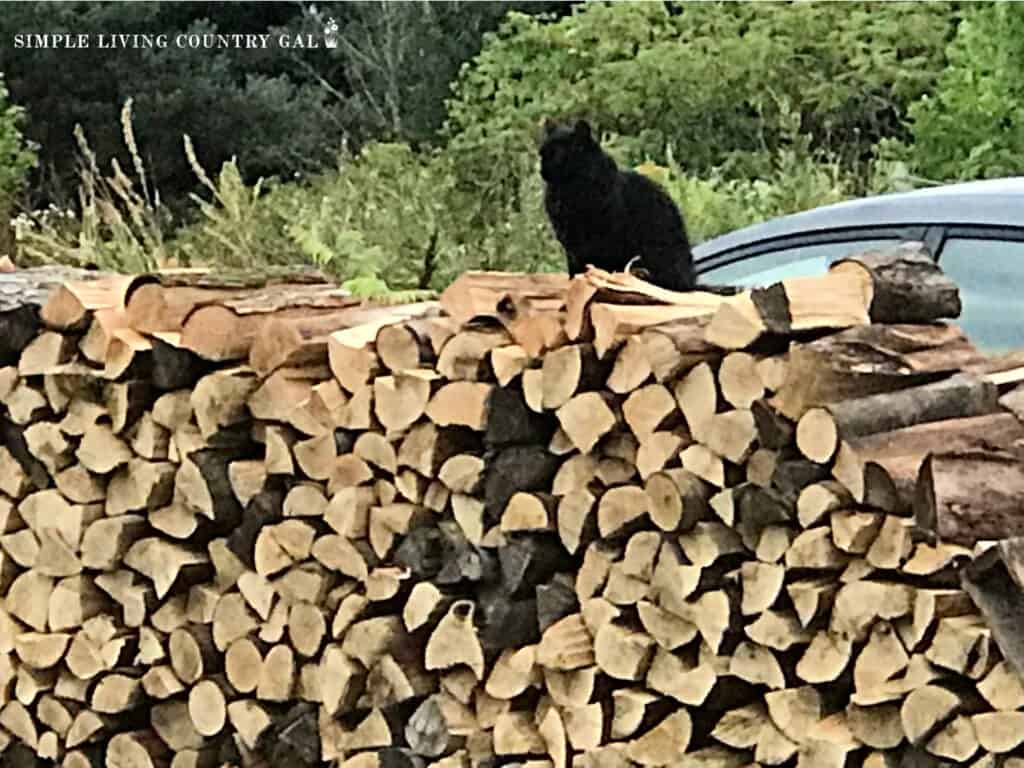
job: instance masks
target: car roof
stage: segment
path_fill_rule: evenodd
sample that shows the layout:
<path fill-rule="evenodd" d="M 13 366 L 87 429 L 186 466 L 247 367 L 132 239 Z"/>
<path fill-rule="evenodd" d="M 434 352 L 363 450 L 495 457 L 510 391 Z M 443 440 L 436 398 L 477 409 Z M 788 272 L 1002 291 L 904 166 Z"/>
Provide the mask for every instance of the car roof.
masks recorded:
<path fill-rule="evenodd" d="M 693 254 L 698 261 L 754 243 L 800 234 L 871 227 L 948 224 L 953 225 L 1011 226 L 1024 227 L 1024 176 L 944 185 L 905 192 L 887 194 L 841 202 L 755 224 L 706 241 L 693 247 Z"/>

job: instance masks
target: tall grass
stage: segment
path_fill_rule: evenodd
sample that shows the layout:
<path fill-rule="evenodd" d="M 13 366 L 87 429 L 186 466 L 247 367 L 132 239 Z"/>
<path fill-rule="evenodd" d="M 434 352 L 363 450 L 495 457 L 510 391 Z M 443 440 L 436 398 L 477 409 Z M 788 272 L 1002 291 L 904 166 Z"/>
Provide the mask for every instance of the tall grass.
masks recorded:
<path fill-rule="evenodd" d="M 76 124 L 74 134 L 78 150 L 78 193 L 79 211 L 73 212 L 52 206 L 47 210 L 19 216 L 14 221 L 19 264 L 29 264 L 55 262 L 129 272 L 149 271 L 167 264 L 166 234 L 170 225 L 170 215 L 160 202 L 159 193 L 148 186 L 142 157 L 135 139 L 132 123 L 132 99 L 125 101 L 121 114 L 122 135 L 137 176 L 134 180 L 124 171 L 116 158 L 111 160 L 109 174 L 104 174 L 81 126 Z"/>

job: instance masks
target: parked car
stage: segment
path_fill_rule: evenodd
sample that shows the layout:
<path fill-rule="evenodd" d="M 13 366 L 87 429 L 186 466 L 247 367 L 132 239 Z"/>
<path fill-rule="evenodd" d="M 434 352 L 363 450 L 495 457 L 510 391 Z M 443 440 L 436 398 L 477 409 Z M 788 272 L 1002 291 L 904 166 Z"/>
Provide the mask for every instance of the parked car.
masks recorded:
<path fill-rule="evenodd" d="M 698 270 L 704 283 L 743 286 L 765 285 L 783 278 L 821 274 L 833 260 L 845 255 L 910 240 L 925 242 L 943 270 L 959 285 L 963 307 L 958 323 L 979 348 L 994 353 L 1024 348 L 1024 176 L 1002 179 L 963 183 L 864 198 L 826 206 L 747 227 L 707 241 L 692 248 Z"/>

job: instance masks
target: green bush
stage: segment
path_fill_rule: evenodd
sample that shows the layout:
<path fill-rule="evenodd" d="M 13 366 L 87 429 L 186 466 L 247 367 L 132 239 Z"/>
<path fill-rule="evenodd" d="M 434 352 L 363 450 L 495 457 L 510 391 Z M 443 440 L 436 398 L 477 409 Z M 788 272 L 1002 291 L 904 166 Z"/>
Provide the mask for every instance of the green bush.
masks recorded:
<path fill-rule="evenodd" d="M 463 68 L 450 100 L 447 134 L 459 157 L 460 181 L 483 190 L 485 195 L 501 195 L 517 154 L 528 151 L 538 122 L 547 116 L 586 115 L 603 130 L 627 137 L 628 160 L 639 163 L 646 155 L 662 162 L 670 145 L 689 173 L 702 175 L 723 167 L 730 175 L 752 177 L 762 173 L 765 158 L 806 136 L 811 150 L 836 157 L 848 170 L 860 172 L 879 138 L 902 135 L 906 107 L 933 84 L 944 66 L 943 46 L 957 20 L 950 3 L 687 3 L 674 15 L 661 3 L 593 3 L 556 22 L 512 12 L 499 32 L 488 36 L 480 54 Z"/>
<path fill-rule="evenodd" d="M 81 132 L 81 216 L 47 210 L 22 219 L 21 250 L 31 262 L 55 261 L 94 265 L 125 271 L 139 271 L 169 264 L 193 265 L 212 264 L 227 269 L 304 263 L 322 268 L 360 296 L 442 289 L 466 269 L 564 271 L 564 255 L 551 232 L 543 206 L 543 189 L 535 152 L 520 154 L 513 178 L 518 182 L 507 206 L 496 209 L 458 185 L 451 151 L 416 150 L 402 143 L 372 143 L 355 154 L 341 153 L 335 169 L 306 179 L 283 183 L 273 180 L 246 185 L 233 161 L 224 164 L 216 175 L 208 174 L 196 157 L 191 140 L 185 136 L 184 151 L 202 190 L 192 195 L 199 216 L 196 221 L 171 231 L 168 215 L 146 187 L 146 174 L 133 141 L 129 103 L 122 118 L 127 143 L 135 160 L 136 179 L 129 178 L 115 162 L 112 176 L 103 176 Z M 664 163 L 644 162 L 638 168 L 662 184 L 684 211 L 691 241 L 695 243 L 746 225 L 853 196 L 855 183 L 836 163 L 816 159 L 807 151 L 781 150 L 765 158 L 763 179 L 730 178 L 717 168 L 703 178 L 688 174 L 670 148 Z M 628 137 L 609 136 L 605 145 L 621 162 Z"/>
<path fill-rule="evenodd" d="M 464 66 L 454 86 L 445 131 L 454 174 L 453 197 L 468 226 L 463 242 L 482 242 L 473 251 L 477 266 L 516 264 L 526 268 L 560 267 L 560 254 L 543 226 L 535 156 L 539 125 L 545 117 L 587 116 L 604 136 L 607 148 L 623 166 L 651 162 L 672 168 L 667 186 L 683 207 L 694 242 L 754 221 L 894 186 L 882 177 L 894 166 L 878 159 L 875 147 L 881 138 L 905 139 L 903 123 L 907 106 L 934 84 L 945 62 L 943 48 L 957 21 L 952 3 L 794 3 L 790 4 L 686 3 L 675 13 L 669 4 L 592 2 L 559 21 L 511 13 L 498 32 L 487 36 L 481 53 Z M 513 221 L 519 235 L 513 240 L 502 236 Z"/>
<path fill-rule="evenodd" d="M 287 183 L 269 182 L 246 187 L 232 161 L 223 166 L 215 181 L 206 174 L 187 142 L 192 168 L 209 195 L 192 195 L 202 214 L 201 220 L 179 230 L 171 246 L 172 253 L 184 264 L 214 263 L 235 267 L 269 264 L 304 263 L 314 265 L 343 281 L 357 293 L 374 294 L 390 291 L 430 288 L 437 265 L 444 208 L 444 157 L 439 153 L 415 152 L 406 144 L 373 143 L 356 154 L 340 153 L 336 169 L 302 180 Z"/>
<path fill-rule="evenodd" d="M 915 168 L 922 174 L 937 180 L 953 180 L 1024 174 L 1024 6 L 1016 3 L 985 3 L 971 7 L 971 12 L 960 25 L 948 51 L 949 66 L 940 78 L 933 93 L 924 97 L 911 108 L 913 143 L 910 153 Z"/>

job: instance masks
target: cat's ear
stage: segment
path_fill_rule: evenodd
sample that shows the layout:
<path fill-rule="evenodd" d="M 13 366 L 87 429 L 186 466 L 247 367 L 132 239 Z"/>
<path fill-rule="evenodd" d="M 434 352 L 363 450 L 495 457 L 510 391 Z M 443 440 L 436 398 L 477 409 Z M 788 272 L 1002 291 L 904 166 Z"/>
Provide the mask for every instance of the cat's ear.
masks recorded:
<path fill-rule="evenodd" d="M 584 139 L 589 139 L 592 137 L 591 126 L 586 120 L 581 119 L 576 121 L 573 132 L 576 137 Z"/>
<path fill-rule="evenodd" d="M 542 122 L 543 137 L 547 138 L 555 131 L 558 126 L 557 122 L 549 117 L 545 117 Z"/>

